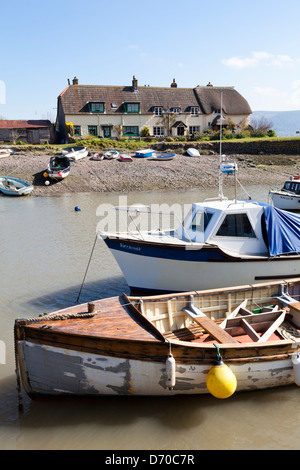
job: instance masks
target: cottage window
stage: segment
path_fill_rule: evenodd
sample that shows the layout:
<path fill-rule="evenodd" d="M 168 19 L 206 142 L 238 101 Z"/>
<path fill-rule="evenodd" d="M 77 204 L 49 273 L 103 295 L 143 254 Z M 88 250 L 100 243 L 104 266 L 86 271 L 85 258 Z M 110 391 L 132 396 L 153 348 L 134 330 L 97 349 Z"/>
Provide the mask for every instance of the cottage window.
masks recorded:
<path fill-rule="evenodd" d="M 174 114 L 180 114 L 181 112 L 181 108 L 179 107 L 172 107 L 171 109 L 170 107 L 170 112 Z"/>
<path fill-rule="evenodd" d="M 157 127 L 153 127 L 153 135 L 156 136 L 164 136 L 164 127 L 160 127 L 156 126 Z"/>
<path fill-rule="evenodd" d="M 104 102 L 90 102 L 89 105 L 91 114 L 92 113 L 104 113 L 105 109 L 105 105 Z"/>
<path fill-rule="evenodd" d="M 124 103 L 125 113 L 139 113 L 140 111 L 140 103 Z"/>
<path fill-rule="evenodd" d="M 215 109 L 214 113 L 217 114 L 221 114 L 221 110 L 219 109 Z"/>
<path fill-rule="evenodd" d="M 154 107 L 154 114 L 158 116 L 162 116 L 163 112 L 163 108 L 161 106 L 158 106 Z"/>
<path fill-rule="evenodd" d="M 192 135 L 195 133 L 200 133 L 200 126 L 189 126 L 189 134 Z"/>
<path fill-rule="evenodd" d="M 190 109 L 190 113 L 193 115 L 198 115 L 199 113 L 199 107 L 195 106 L 191 106 Z"/>
<path fill-rule="evenodd" d="M 255 234 L 251 224 L 248 217 L 246 213 L 242 214 L 228 214 L 223 221 L 216 235 L 226 237 L 240 237 L 255 238 Z"/>
<path fill-rule="evenodd" d="M 81 135 L 81 126 L 74 126 L 74 135 L 79 136 Z"/>
<path fill-rule="evenodd" d="M 97 126 L 88 126 L 88 134 L 90 135 L 97 136 Z"/>
<path fill-rule="evenodd" d="M 139 135 L 139 127 L 137 126 L 124 126 L 123 136 L 127 136 L 125 135 L 134 136 L 132 135 L 137 136 Z"/>

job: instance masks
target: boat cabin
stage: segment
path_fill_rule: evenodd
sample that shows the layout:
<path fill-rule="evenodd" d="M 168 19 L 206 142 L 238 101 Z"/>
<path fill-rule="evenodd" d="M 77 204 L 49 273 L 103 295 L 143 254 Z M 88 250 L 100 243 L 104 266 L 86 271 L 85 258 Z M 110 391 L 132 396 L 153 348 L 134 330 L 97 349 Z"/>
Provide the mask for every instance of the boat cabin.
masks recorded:
<path fill-rule="evenodd" d="M 300 179 L 296 180 L 296 181 L 293 179 L 285 182 L 283 187 L 282 190 L 291 192 L 296 194 L 300 194 Z"/>
<path fill-rule="evenodd" d="M 232 250 L 255 255 L 262 254 L 264 255 L 269 251 L 264 241 L 261 222 L 264 212 L 263 207 L 255 202 L 241 201 L 236 202 L 224 200 L 220 206 L 220 200 L 205 203 L 197 203 L 193 204 L 181 227 L 177 231 L 177 235 L 187 241 L 217 245 L 224 249 Z"/>

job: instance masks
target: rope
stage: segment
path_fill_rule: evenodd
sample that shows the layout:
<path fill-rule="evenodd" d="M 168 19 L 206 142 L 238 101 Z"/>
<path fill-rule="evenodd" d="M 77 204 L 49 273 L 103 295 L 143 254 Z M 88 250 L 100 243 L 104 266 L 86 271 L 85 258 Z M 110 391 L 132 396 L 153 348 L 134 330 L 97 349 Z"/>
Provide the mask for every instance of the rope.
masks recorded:
<path fill-rule="evenodd" d="M 90 256 L 88 264 L 86 270 L 81 286 L 76 302 L 77 300 L 77 304 L 78 303 L 81 293 L 85 280 L 88 270 L 92 257 L 94 251 L 98 236 L 97 237 L 97 233 L 95 239 L 93 246 Z"/>

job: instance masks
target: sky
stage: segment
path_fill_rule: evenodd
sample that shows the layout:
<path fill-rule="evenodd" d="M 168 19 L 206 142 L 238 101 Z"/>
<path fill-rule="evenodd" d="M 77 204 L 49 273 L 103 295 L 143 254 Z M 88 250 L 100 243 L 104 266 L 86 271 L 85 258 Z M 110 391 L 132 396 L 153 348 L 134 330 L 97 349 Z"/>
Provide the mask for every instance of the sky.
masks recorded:
<path fill-rule="evenodd" d="M 300 0 L 254 0 L 250 2 L 215 0 L 152 0 L 147 2 L 116 0 L 71 0 L 52 0 L 48 2 L 33 0 L 3 0 L 0 5 L 0 119 L 49 119 L 55 121 L 58 96 L 76 75 L 81 85 L 131 85 L 133 74 L 138 80 L 139 85 L 169 87 L 175 77 L 178 86 L 191 88 L 211 82 L 215 86 L 232 86 L 245 97 L 253 111 L 281 111 L 300 110 Z"/>

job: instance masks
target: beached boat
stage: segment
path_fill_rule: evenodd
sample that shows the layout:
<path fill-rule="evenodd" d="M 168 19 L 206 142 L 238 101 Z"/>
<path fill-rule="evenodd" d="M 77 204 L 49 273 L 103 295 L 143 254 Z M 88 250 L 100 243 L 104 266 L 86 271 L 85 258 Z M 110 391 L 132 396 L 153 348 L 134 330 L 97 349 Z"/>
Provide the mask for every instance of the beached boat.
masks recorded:
<path fill-rule="evenodd" d="M 285 181 L 283 188 L 280 190 L 273 190 L 269 192 L 273 205 L 279 209 L 296 211 L 300 211 L 300 176 L 297 175 L 290 178 L 289 180 Z"/>
<path fill-rule="evenodd" d="M 140 157 L 145 158 L 154 156 L 155 150 L 149 149 L 141 149 L 143 150 L 136 151 L 135 154 L 136 157 Z"/>
<path fill-rule="evenodd" d="M 124 154 L 120 154 L 120 158 L 119 156 L 120 161 L 133 161 L 133 159 L 130 155 Z"/>
<path fill-rule="evenodd" d="M 125 295 L 77 305 L 37 318 L 15 320 L 15 351 L 19 398 L 22 394 L 22 385 L 31 398 L 47 395 L 134 395 L 162 396 L 208 394 L 224 399 L 236 392 L 260 390 L 294 384 L 300 385 L 300 361 L 298 350 L 300 339 L 300 278 L 292 280 L 202 291 L 150 297 L 129 297 Z"/>
<path fill-rule="evenodd" d="M 189 148 L 188 150 L 187 148 L 187 154 L 190 156 L 194 157 L 198 156 L 199 158 L 200 154 L 198 150 L 193 148 Z"/>
<path fill-rule="evenodd" d="M 62 154 L 67 156 L 71 159 L 69 160 L 77 160 L 87 157 L 89 152 L 86 148 L 87 147 L 79 146 L 73 146 L 75 147 L 70 147 L 62 149 Z"/>
<path fill-rule="evenodd" d="M 4 158 L 9 157 L 12 153 L 13 152 L 9 149 L 6 149 L 0 148 L 0 158 Z"/>
<path fill-rule="evenodd" d="M 90 159 L 90 160 L 101 161 L 104 159 L 104 153 L 95 153 Z"/>
<path fill-rule="evenodd" d="M 174 159 L 175 155 L 176 156 L 174 153 L 162 152 L 156 153 L 158 152 L 154 153 L 152 157 L 150 157 L 150 160 L 166 161 Z"/>
<path fill-rule="evenodd" d="M 24 196 L 28 195 L 33 191 L 34 187 L 29 183 L 21 179 L 13 177 L 7 176 L 0 176 L 0 193 L 1 191 L 4 195 L 11 196 Z"/>
<path fill-rule="evenodd" d="M 55 156 L 50 158 L 50 159 L 46 173 L 49 178 L 55 180 L 60 180 L 64 179 L 69 175 L 71 167 L 71 163 L 69 157 L 65 155 L 57 155 Z"/>
<path fill-rule="evenodd" d="M 118 158 L 119 156 L 119 152 L 115 150 L 112 150 L 105 152 L 104 157 L 105 159 L 109 159 L 109 160 Z"/>

